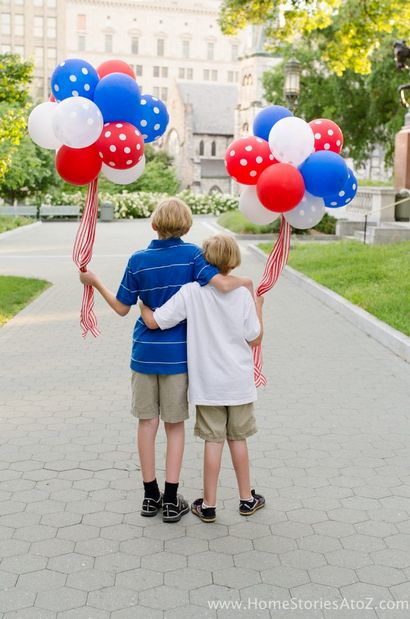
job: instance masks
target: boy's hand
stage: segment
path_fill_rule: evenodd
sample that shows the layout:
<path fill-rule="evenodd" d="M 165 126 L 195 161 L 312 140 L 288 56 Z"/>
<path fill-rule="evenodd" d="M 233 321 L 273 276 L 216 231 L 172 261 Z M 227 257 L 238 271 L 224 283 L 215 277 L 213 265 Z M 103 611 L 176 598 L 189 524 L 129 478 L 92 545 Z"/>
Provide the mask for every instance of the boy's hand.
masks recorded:
<path fill-rule="evenodd" d="M 79 274 L 80 280 L 82 284 L 95 287 L 98 284 L 99 280 L 96 274 L 91 271 L 86 271 L 88 272 L 79 272 Z"/>

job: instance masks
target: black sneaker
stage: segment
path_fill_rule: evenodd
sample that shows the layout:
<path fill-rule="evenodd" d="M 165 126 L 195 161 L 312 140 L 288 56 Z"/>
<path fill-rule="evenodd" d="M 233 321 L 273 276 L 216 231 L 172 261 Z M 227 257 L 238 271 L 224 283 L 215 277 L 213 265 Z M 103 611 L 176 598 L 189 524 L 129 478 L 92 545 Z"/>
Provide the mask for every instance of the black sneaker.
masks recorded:
<path fill-rule="evenodd" d="M 178 522 L 184 514 L 189 513 L 189 506 L 187 502 L 182 495 L 178 494 L 177 497 L 177 504 L 169 503 L 162 503 L 163 515 L 163 522 Z"/>
<path fill-rule="evenodd" d="M 158 501 L 151 498 L 144 498 L 141 511 L 141 515 L 145 517 L 152 517 L 157 515 L 162 505 L 162 500 L 163 496 L 161 492 Z"/>
<path fill-rule="evenodd" d="M 261 495 L 257 494 L 252 488 L 251 494 L 252 492 L 253 501 L 240 501 L 239 511 L 240 515 L 247 516 L 254 514 L 257 510 L 263 508 L 265 505 L 265 498 Z"/>
<path fill-rule="evenodd" d="M 208 523 L 213 523 L 216 519 L 216 508 L 212 507 L 203 508 L 203 498 L 199 498 L 193 502 L 191 506 L 191 510 L 193 514 L 199 517 L 201 521 Z"/>

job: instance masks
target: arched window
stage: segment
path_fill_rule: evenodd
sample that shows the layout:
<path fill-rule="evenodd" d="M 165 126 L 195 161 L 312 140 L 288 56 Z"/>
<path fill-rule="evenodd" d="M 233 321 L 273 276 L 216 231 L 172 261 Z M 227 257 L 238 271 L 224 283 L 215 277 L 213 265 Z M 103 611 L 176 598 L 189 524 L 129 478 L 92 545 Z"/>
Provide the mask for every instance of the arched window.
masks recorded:
<path fill-rule="evenodd" d="M 204 155 L 204 142 L 202 139 L 199 144 L 199 155 L 202 156 Z"/>
<path fill-rule="evenodd" d="M 211 146 L 211 156 L 216 156 L 216 142 L 217 141 L 213 140 Z"/>
<path fill-rule="evenodd" d="M 246 122 L 245 122 L 242 127 L 242 131 L 244 134 L 248 133 L 249 129 L 249 124 Z"/>
<path fill-rule="evenodd" d="M 209 194 L 217 193 L 221 194 L 222 192 L 222 190 L 218 187 L 220 186 L 214 185 L 214 187 L 213 185 L 209 191 Z"/>

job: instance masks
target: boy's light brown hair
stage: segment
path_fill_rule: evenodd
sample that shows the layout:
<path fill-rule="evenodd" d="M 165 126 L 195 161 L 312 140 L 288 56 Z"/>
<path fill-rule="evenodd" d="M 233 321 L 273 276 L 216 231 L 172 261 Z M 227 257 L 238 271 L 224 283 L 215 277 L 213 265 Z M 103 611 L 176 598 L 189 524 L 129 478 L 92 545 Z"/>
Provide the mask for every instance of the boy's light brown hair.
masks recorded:
<path fill-rule="evenodd" d="M 191 211 L 184 201 L 174 197 L 163 200 L 156 208 L 153 213 L 151 220 L 152 226 L 158 233 L 159 237 L 163 239 L 178 238 L 188 233 L 192 225 L 192 215 Z"/>
<path fill-rule="evenodd" d="M 203 246 L 204 256 L 208 263 L 218 268 L 221 274 L 226 274 L 231 270 L 240 265 L 241 261 L 241 255 L 239 245 L 233 237 L 222 235 L 216 235 L 204 241 Z"/>

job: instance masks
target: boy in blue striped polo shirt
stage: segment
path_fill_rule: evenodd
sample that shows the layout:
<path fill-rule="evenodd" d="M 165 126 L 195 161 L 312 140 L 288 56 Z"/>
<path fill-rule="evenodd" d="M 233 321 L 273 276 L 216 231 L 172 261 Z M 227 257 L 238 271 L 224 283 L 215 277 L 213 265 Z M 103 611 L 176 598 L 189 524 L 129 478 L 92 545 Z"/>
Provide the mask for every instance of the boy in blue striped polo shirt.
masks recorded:
<path fill-rule="evenodd" d="M 140 316 L 134 326 L 131 362 L 132 378 L 132 414 L 139 419 L 138 430 L 138 449 L 144 486 L 144 498 L 141 512 L 143 516 L 155 516 L 162 506 L 163 522 L 177 522 L 190 508 L 182 496 L 177 493 L 185 440 L 184 422 L 188 417 L 187 386 L 186 320 L 166 331 L 148 329 Z M 140 299 L 147 306 L 155 310 L 171 298 L 184 284 L 196 281 L 202 286 L 210 283 L 223 292 L 227 292 L 241 286 L 252 287 L 251 279 L 221 275 L 217 269 L 206 262 L 201 249 L 194 244 L 186 243 L 180 238 L 188 232 L 192 225 L 192 213 L 184 202 L 176 198 L 163 200 L 152 215 L 152 226 L 158 237 L 145 249 L 134 253 L 130 258 L 116 296 L 106 288 L 99 278 L 91 272 L 80 273 L 82 283 L 94 286 L 113 309 L 121 316 L 127 315 L 131 307 Z M 155 442 L 160 417 L 164 422 L 167 439 L 165 490 L 163 496 L 159 491 L 155 469 Z"/>

